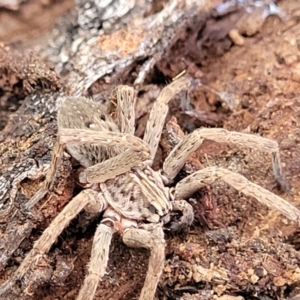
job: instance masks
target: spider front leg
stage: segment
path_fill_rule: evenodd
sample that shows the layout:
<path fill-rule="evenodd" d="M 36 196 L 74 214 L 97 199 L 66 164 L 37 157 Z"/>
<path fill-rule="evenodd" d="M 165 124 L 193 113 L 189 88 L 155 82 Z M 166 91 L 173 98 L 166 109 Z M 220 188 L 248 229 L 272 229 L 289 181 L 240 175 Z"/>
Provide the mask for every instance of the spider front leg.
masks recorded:
<path fill-rule="evenodd" d="M 78 215 L 82 209 L 86 207 L 90 211 L 95 211 L 99 212 L 105 209 L 107 205 L 105 200 L 101 193 L 90 190 L 84 190 L 70 201 L 64 208 L 61 212 L 51 223 L 45 230 L 41 236 L 34 244 L 33 248 L 27 255 L 17 270 L 14 274 L 12 278 L 3 283 L 0 287 L 0 296 L 8 292 L 16 281 L 22 279 L 24 276 L 33 265 L 33 264 L 37 262 L 39 258 L 47 253 L 55 242 L 63 230 L 69 225 L 70 221 Z"/>
<path fill-rule="evenodd" d="M 288 202 L 276 195 L 256 184 L 248 180 L 243 176 L 237 173 L 235 173 L 224 168 L 216 167 L 207 167 L 188 176 L 179 182 L 175 188 L 175 198 L 180 199 L 187 198 L 203 186 L 212 184 L 218 180 L 223 180 L 238 191 L 248 196 L 254 197 L 259 202 L 271 208 L 275 208 L 291 220 L 298 222 L 300 225 L 300 211 Z"/>
<path fill-rule="evenodd" d="M 279 147 L 277 142 L 272 140 L 255 135 L 229 131 L 225 129 L 213 128 L 201 128 L 196 130 L 184 138 L 171 152 L 166 159 L 163 166 L 163 170 L 168 179 L 170 180 L 174 179 L 191 153 L 197 150 L 203 142 L 206 139 L 221 143 L 228 143 L 240 146 L 247 147 L 271 153 L 272 157 L 273 171 L 274 171 L 276 180 L 280 183 L 284 191 L 288 192 L 289 188 L 285 181 L 280 161 Z"/>
<path fill-rule="evenodd" d="M 189 84 L 189 80 L 185 77 L 181 77 L 170 84 L 163 89 L 160 93 L 158 99 L 154 103 L 150 113 L 148 122 L 147 123 L 145 132 L 143 140 L 150 146 L 150 159 L 153 160 L 157 150 L 163 128 L 167 114 L 169 110 L 168 104 L 171 99 L 177 94 L 181 91 L 188 88 Z"/>
<path fill-rule="evenodd" d="M 124 243 L 130 247 L 150 249 L 151 252 L 149 260 L 148 269 L 146 277 L 142 291 L 140 295 L 139 300 L 150 300 L 154 299 L 155 294 L 158 283 L 164 267 L 165 251 L 165 243 L 163 230 L 160 224 L 156 224 L 158 225 L 151 231 L 143 229 L 133 228 L 126 229 L 123 235 L 123 239 Z"/>
<path fill-rule="evenodd" d="M 82 129 L 68 129 L 64 128 L 59 131 L 61 142 L 68 144 L 74 144 L 78 145 L 82 144 L 94 145 L 101 145 L 101 147 L 114 147 L 119 150 L 120 154 L 92 166 L 87 167 L 80 175 L 80 181 L 83 183 L 97 183 L 104 182 L 109 179 L 112 179 L 128 171 L 132 168 L 149 159 L 149 153 L 150 151 L 148 145 L 140 139 L 132 135 L 124 133 L 116 132 L 95 131 Z"/>
<path fill-rule="evenodd" d="M 134 135 L 135 129 L 135 113 L 136 95 L 136 91 L 132 87 L 121 85 L 116 87 L 110 96 L 110 104 L 108 110 L 108 114 L 116 114 L 116 122 L 121 132 L 129 134 Z"/>
<path fill-rule="evenodd" d="M 81 183 L 99 183 L 104 182 L 109 179 L 112 179 L 119 175 L 120 175 L 129 171 L 134 167 L 136 167 L 140 164 L 148 159 L 150 153 L 144 152 L 140 152 L 129 149 L 118 155 L 103 162 L 99 163 L 87 168 L 80 173 L 79 179 Z"/>

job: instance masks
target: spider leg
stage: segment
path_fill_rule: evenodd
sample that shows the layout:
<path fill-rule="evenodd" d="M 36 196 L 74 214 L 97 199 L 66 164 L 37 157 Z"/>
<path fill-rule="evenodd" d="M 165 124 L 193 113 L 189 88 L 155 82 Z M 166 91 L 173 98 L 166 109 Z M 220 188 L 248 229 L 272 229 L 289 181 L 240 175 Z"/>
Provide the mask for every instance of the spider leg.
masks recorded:
<path fill-rule="evenodd" d="M 235 189 L 244 194 L 253 197 L 263 204 L 271 208 L 276 209 L 286 216 L 289 219 L 300 223 L 300 211 L 291 204 L 283 199 L 258 185 L 249 181 L 243 176 L 237 173 L 235 173 L 224 168 L 214 167 L 207 167 L 188 176 L 178 183 L 175 188 L 175 199 L 183 199 L 188 197 L 205 185 L 210 185 L 218 180 L 223 180 Z"/>
<path fill-rule="evenodd" d="M 42 186 L 35 194 L 24 206 L 26 210 L 29 210 L 33 208 L 52 188 L 52 187 L 55 177 L 56 170 L 62 157 L 63 157 L 64 145 L 60 143 L 59 139 L 58 139 L 55 144 L 52 154 L 53 159 L 52 159 L 50 164 L 50 168 L 47 172 L 45 180 Z"/>
<path fill-rule="evenodd" d="M 142 151 L 149 152 L 149 145 L 139 138 L 130 134 L 115 132 L 99 131 L 95 131 L 88 129 L 77 129 L 61 128 L 59 131 L 60 138 L 62 143 L 67 144 L 86 145 L 84 144 L 95 145 L 100 145 L 104 147 L 118 147 L 121 149 L 126 149 L 128 148 L 137 151 Z"/>
<path fill-rule="evenodd" d="M 141 248 L 146 248 L 151 250 L 147 274 L 142 291 L 140 295 L 139 300 L 152 300 L 154 297 L 158 283 L 164 267 L 165 251 L 165 244 L 163 230 L 161 225 L 157 225 L 151 232 L 144 229 L 130 228 L 125 230 L 123 235 L 123 239 L 124 243 L 130 247 Z"/>
<path fill-rule="evenodd" d="M 148 153 L 142 152 L 140 153 L 129 149 L 122 153 L 116 156 L 106 160 L 102 162 L 89 167 L 80 173 L 79 179 L 81 183 L 102 183 L 109 179 L 112 179 L 119 175 L 120 175 L 129 171 L 134 167 L 147 160 L 148 156 Z"/>
<path fill-rule="evenodd" d="M 108 261 L 109 255 L 109 250 L 113 234 L 115 231 L 115 229 L 105 224 L 100 224 L 97 228 L 94 236 L 90 262 L 88 268 L 88 276 L 86 277 L 78 295 L 77 300 L 93 300 L 100 279 L 104 276 Z"/>
<path fill-rule="evenodd" d="M 189 80 L 185 77 L 181 77 L 173 82 L 167 86 L 161 91 L 159 96 L 154 103 L 150 113 L 149 119 L 147 123 L 145 132 L 143 140 L 150 146 L 150 159 L 153 160 L 157 150 L 165 120 L 169 109 L 168 104 L 171 99 L 182 90 L 187 89 L 189 84 Z"/>
<path fill-rule="evenodd" d="M 265 151 L 271 153 L 272 157 L 273 168 L 276 180 L 279 182 L 285 191 L 289 189 L 285 182 L 280 161 L 279 147 L 277 142 L 266 138 L 261 137 L 256 135 L 229 131 L 224 129 L 214 128 L 201 128 L 196 130 L 184 138 L 171 152 L 166 159 L 163 166 L 163 170 L 168 179 L 172 180 L 178 173 L 191 153 L 198 149 L 204 140 L 207 139 L 222 143 L 229 143 L 237 145 L 244 146 L 262 151 Z"/>
<path fill-rule="evenodd" d="M 115 109 L 112 107 L 116 105 L 116 110 L 115 112 L 117 117 L 116 122 L 119 126 L 120 132 L 134 135 L 135 129 L 135 115 L 136 93 L 134 88 L 124 85 L 120 85 L 115 88 L 110 97 L 110 107 L 108 112 L 111 113 L 111 111 Z"/>
<path fill-rule="evenodd" d="M 91 210 L 91 208 L 96 207 L 100 211 L 105 209 L 107 204 L 102 196 L 101 198 L 101 194 L 95 191 L 91 190 L 84 190 L 71 200 L 45 230 L 41 236 L 34 244 L 33 248 L 27 255 L 17 270 L 14 274 L 12 278 L 3 283 L 0 287 L 0 295 L 2 295 L 9 291 L 13 285 L 16 281 L 22 279 L 27 272 L 39 258 L 47 253 L 56 240 L 63 230 L 67 227 L 71 220 L 75 218 L 83 208 L 87 207 L 87 209 Z"/>
<path fill-rule="evenodd" d="M 74 143 L 79 144 L 86 144 L 116 147 L 119 147 L 121 153 L 113 157 L 89 167 L 86 168 L 80 175 L 80 183 L 97 183 L 104 182 L 128 171 L 142 162 L 147 160 L 149 157 L 149 147 L 140 139 L 132 135 L 124 133 L 114 132 L 113 133 L 101 131 L 97 132 L 91 130 L 75 129 L 60 129 L 60 137 L 62 142 L 70 144 Z M 121 151 L 123 147 L 125 151 Z"/>

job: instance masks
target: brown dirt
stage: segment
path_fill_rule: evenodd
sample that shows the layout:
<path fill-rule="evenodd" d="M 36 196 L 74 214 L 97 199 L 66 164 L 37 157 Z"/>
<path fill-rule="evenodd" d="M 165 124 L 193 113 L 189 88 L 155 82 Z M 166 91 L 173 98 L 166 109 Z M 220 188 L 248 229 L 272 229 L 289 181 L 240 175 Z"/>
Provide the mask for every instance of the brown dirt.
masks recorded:
<path fill-rule="evenodd" d="M 259 153 L 254 149 L 241 149 L 206 141 L 197 153 L 204 166 L 215 165 L 224 166 L 245 176 L 249 179 L 281 196 L 300 208 L 300 143 L 300 101 L 298 93 L 300 87 L 299 40 L 299 27 L 297 33 L 297 23 L 284 23 L 277 17 L 268 17 L 256 35 L 246 38 L 243 46 L 232 45 L 229 40 L 215 41 L 215 49 L 222 49 L 216 53 L 196 58 L 189 52 L 188 64 L 190 68 L 196 69 L 203 83 L 210 89 L 222 94 L 223 98 L 204 88 L 197 88 L 192 95 L 192 104 L 196 111 L 204 112 L 194 118 L 183 115 L 174 103 L 170 112 L 177 117 L 180 125 L 187 131 L 199 126 L 220 126 L 235 131 L 256 133 L 275 140 L 280 144 L 282 161 L 287 179 L 292 188 L 292 192 L 289 196 L 280 191 L 273 179 L 270 156 L 264 153 Z M 281 214 L 268 209 L 253 199 L 246 198 L 223 183 L 217 183 L 211 188 L 217 204 L 217 223 L 212 221 L 212 228 L 224 228 L 229 231 L 232 226 L 237 227 L 228 234 L 236 238 L 244 248 L 236 248 L 223 240 L 218 243 L 207 236 L 216 234 L 196 221 L 188 232 L 176 235 L 166 234 L 168 246 L 165 271 L 158 292 L 159 299 L 179 299 L 184 292 L 193 293 L 197 290 L 224 289 L 233 295 L 241 295 L 248 299 L 281 299 L 292 295 L 300 288 L 295 285 L 288 289 L 280 289 L 280 284 L 275 284 L 284 277 L 280 272 L 270 275 L 266 284 L 262 280 L 260 285 L 249 284 L 243 289 L 230 288 L 222 281 L 217 284 L 210 282 L 206 284 L 196 283 L 193 265 L 197 265 L 196 252 L 206 259 L 207 269 L 211 264 L 223 266 L 231 259 L 243 261 L 244 265 L 239 271 L 249 274 L 247 259 L 256 255 L 260 242 L 270 249 L 264 263 L 265 270 L 270 261 L 277 265 L 286 265 L 284 256 L 288 246 L 284 249 L 276 241 L 284 241 L 299 249 L 299 240 L 297 227 Z M 148 251 L 127 248 L 117 236 L 113 242 L 106 276 L 101 282 L 95 299 L 111 300 L 136 299 L 143 284 L 147 268 Z M 80 220 L 76 220 L 61 238 L 50 255 L 50 260 L 58 261 L 58 255 L 74 263 L 74 270 L 60 286 L 47 285 L 40 288 L 31 299 L 74 299 L 84 277 L 90 254 L 95 223 L 94 221 L 83 233 L 80 229 Z M 183 45 L 179 42 L 174 46 L 175 58 L 167 64 L 157 65 L 157 73 L 172 76 L 177 70 L 171 67 L 186 56 L 189 44 Z M 297 0 L 279 2 L 279 6 L 287 12 L 291 19 L 298 17 Z M 21 36 L 27 36 L 28 28 L 23 30 L 13 29 Z M 17 29 L 21 17 L 16 14 L 13 19 Z M 231 111 L 226 104 L 227 97 L 234 104 Z M 44 14 L 53 17 L 53 11 L 45 9 Z M 223 252 L 216 254 L 216 244 Z M 42 229 L 30 238 L 35 239 Z M 141 117 L 141 125 L 145 118 Z M 200 299 L 210 299 L 204 296 Z"/>
<path fill-rule="evenodd" d="M 67 10 L 72 8 L 74 4 L 74 0 L 65 0 L 61 1 L 53 0 L 46 0 L 42 1 L 34 0 L 29 0 L 22 4 L 21 4 L 19 9 L 15 11 L 3 9 L 0 9 L 0 18 L 1 22 L 0 35 L 0 41 L 6 43 L 22 43 L 22 47 L 24 45 L 31 46 L 38 42 L 39 39 L 43 37 L 55 23 L 56 19 L 66 12 Z"/>

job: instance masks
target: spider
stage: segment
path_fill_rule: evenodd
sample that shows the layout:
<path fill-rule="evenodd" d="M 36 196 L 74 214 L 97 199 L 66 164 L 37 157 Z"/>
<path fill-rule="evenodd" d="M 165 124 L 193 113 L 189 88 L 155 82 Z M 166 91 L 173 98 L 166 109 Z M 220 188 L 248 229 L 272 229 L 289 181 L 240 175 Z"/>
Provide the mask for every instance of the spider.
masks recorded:
<path fill-rule="evenodd" d="M 279 155 L 279 148 L 277 142 L 255 135 L 228 131 L 224 129 L 212 128 L 200 128 L 189 134 L 173 149 L 164 162 L 161 171 L 154 171 L 151 166 L 158 147 L 162 131 L 168 111 L 168 102 L 180 91 L 189 88 L 190 81 L 183 76 L 164 88 L 152 107 L 143 139 L 134 136 L 135 126 L 135 110 L 136 94 L 134 88 L 127 86 L 119 86 L 114 90 L 108 105 L 104 106 L 84 97 L 67 97 L 62 101 L 58 110 L 58 140 L 49 174 L 46 178 L 47 186 L 65 148 L 84 168 L 79 175 L 79 180 L 84 189 L 68 203 L 34 244 L 33 248 L 27 255 L 11 279 L 2 284 L 0 288 L 0 295 L 5 294 L 17 280 L 21 280 L 37 264 L 40 257 L 46 255 L 61 233 L 76 216 L 84 209 L 89 212 L 103 212 L 103 217 L 95 232 L 88 272 L 77 298 L 79 300 L 93 299 L 100 279 L 104 276 L 108 261 L 110 245 L 114 233 L 118 232 L 127 246 L 151 249 L 149 263 L 145 281 L 139 299 L 150 300 L 154 298 L 157 286 L 164 267 L 165 245 L 163 225 L 170 221 L 170 211 L 181 211 L 182 215 L 178 225 L 189 226 L 193 221 L 194 215 L 192 207 L 185 199 L 202 187 L 221 179 L 239 191 L 258 200 L 271 208 L 275 208 L 293 220 L 299 220 L 300 212 L 293 206 L 281 198 L 248 180 L 241 175 L 220 167 L 207 167 L 188 176 L 171 188 L 170 185 L 192 152 L 199 148 L 204 139 L 236 144 L 255 148 L 259 150 L 271 153 L 275 175 L 280 182 L 283 178 Z"/>

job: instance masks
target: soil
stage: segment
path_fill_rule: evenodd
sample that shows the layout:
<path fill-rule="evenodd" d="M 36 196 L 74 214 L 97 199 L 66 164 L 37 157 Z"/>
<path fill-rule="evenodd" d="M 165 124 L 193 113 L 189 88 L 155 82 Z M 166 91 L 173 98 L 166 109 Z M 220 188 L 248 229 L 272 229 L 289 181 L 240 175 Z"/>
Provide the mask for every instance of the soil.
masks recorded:
<path fill-rule="evenodd" d="M 178 41 L 171 50 L 174 55 L 156 66 L 156 70 L 149 81 L 155 82 L 155 75 L 172 76 L 183 57 L 186 58 L 189 72 L 200 79 L 204 86 L 195 88 L 191 94 L 192 110 L 184 114 L 176 101 L 171 106 L 171 115 L 176 116 L 179 124 L 186 133 L 199 126 L 220 127 L 241 132 L 254 133 L 277 141 L 280 146 L 282 162 L 287 183 L 292 187 L 289 194 L 282 192 L 274 180 L 270 155 L 249 149 L 206 141 L 197 152 L 197 156 L 204 167 L 214 165 L 222 166 L 240 174 L 287 200 L 300 209 L 300 99 L 298 95 L 300 86 L 300 74 L 299 5 L 297 1 L 278 1 L 278 5 L 289 18 L 282 20 L 277 16 L 269 16 L 254 35 L 243 37 L 243 45 L 235 45 L 228 37 L 211 41 L 216 51 L 198 54 L 190 50 L 191 44 L 195 39 L 192 29 L 185 43 Z M 211 188 L 215 211 L 213 215 L 205 214 L 206 222 L 199 215 L 189 230 L 177 233 L 166 232 L 167 247 L 166 266 L 157 293 L 158 299 L 194 299 L 189 294 L 200 294 L 199 299 L 212 299 L 210 291 L 214 291 L 216 295 L 226 294 L 252 299 L 284 299 L 300 294 L 299 278 L 289 285 L 287 271 L 293 263 L 287 253 L 298 253 L 300 246 L 299 230 L 296 224 L 274 210 L 270 210 L 252 198 L 246 197 L 222 182 L 216 182 Z M 69 263 L 72 273 L 61 281 L 42 286 L 29 299 L 74 299 L 83 280 L 90 255 L 93 236 L 98 220 L 91 222 L 87 228 L 82 229 L 80 217 L 66 230 L 49 255 L 50 261 Z M 127 248 L 116 235 L 112 245 L 107 273 L 99 285 L 95 299 L 108 300 L 137 299 L 147 271 L 148 251 Z M 22 25 L 22 14 L 1 11 L 0 29 L 9 17 L 10 26 L 3 35 L 0 30 L 0 40 L 8 42 L 16 31 L 19 41 L 31 39 L 36 44 L 42 39 L 46 28 L 50 29 L 55 18 L 71 6 L 73 1 L 65 1 L 59 7 L 55 1 L 41 12 L 43 16 L 36 21 L 33 40 L 29 28 Z M 207 269 L 217 267 L 231 270 L 231 275 L 245 273 L 245 285 L 236 282 L 236 287 L 225 284 L 230 280 L 197 280 L 197 269 L 199 265 L 206 265 Z M 258 269 L 253 269 L 255 259 L 262 260 L 263 269 L 268 271 L 268 263 L 273 263 L 273 274 L 270 270 L 268 277 L 258 275 Z M 36 13 L 39 1 L 29 1 L 22 6 L 22 10 L 28 15 Z M 31 244 L 44 229 L 40 228 L 21 246 L 30 250 Z M 139 128 L 143 126 L 147 114 L 138 118 Z M 239 269 L 231 264 L 231 260 L 240 261 Z M 201 24 L 194 24 L 194 32 L 198 31 Z M 201 195 L 196 195 L 197 200 L 201 202 Z M 214 27 L 221 21 L 215 19 Z M 257 274 L 257 281 L 250 275 Z M 233 241 L 239 244 L 238 248 Z"/>

